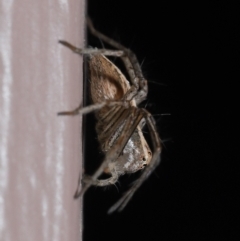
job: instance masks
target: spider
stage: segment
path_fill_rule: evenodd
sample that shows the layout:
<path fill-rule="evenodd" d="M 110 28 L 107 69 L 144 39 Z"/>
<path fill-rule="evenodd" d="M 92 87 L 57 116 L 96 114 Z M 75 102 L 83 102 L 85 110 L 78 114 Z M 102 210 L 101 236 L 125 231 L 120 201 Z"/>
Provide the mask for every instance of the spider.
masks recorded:
<path fill-rule="evenodd" d="M 117 182 L 119 177 L 127 173 L 133 173 L 139 170 L 143 170 L 140 177 L 136 180 L 126 193 L 109 209 L 108 214 L 117 210 L 122 211 L 136 191 L 160 163 L 161 141 L 157 132 L 154 119 L 150 113 L 144 108 L 138 108 L 138 104 L 145 100 L 148 92 L 147 80 L 143 76 L 138 60 L 133 52 L 114 40 L 111 39 L 95 29 L 89 17 L 87 23 L 89 29 L 92 34 L 118 50 L 102 49 L 81 49 L 76 47 L 65 41 L 58 41 L 62 44 L 66 46 L 76 53 L 89 56 L 90 82 L 91 97 L 94 104 L 82 108 L 81 105 L 77 108 L 71 111 L 60 112 L 59 115 L 69 115 L 86 114 L 91 112 L 95 112 L 97 120 L 96 129 L 101 149 L 105 156 L 102 163 L 92 176 L 85 175 L 82 179 L 83 186 L 80 191 L 76 190 L 75 198 L 84 194 L 89 187 L 93 185 L 100 186 L 105 186 L 113 184 Z M 124 64 L 130 79 L 130 83 L 118 68 L 108 59 L 104 56 L 111 56 L 120 57 Z M 152 139 L 153 151 L 153 155 L 142 133 L 142 127 L 147 124 Z M 106 179 L 99 179 L 100 175 L 106 173 L 111 176 Z"/>

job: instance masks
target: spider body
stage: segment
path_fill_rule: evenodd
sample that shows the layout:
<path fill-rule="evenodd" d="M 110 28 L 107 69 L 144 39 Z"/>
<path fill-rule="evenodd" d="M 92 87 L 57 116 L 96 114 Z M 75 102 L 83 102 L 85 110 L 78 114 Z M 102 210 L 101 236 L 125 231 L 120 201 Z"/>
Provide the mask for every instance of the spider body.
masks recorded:
<path fill-rule="evenodd" d="M 130 50 L 96 30 L 89 18 L 87 22 L 90 31 L 92 34 L 118 50 L 100 49 L 80 49 L 64 41 L 59 42 L 68 47 L 76 53 L 89 56 L 90 82 L 92 105 L 83 108 L 80 106 L 73 111 L 61 112 L 58 115 L 67 115 L 86 114 L 91 112 L 95 112 L 97 120 L 96 129 L 101 149 L 104 153 L 105 157 L 102 163 L 92 176 L 84 175 L 82 180 L 83 186 L 79 185 L 80 190 L 76 191 L 75 198 L 83 195 L 88 188 L 93 185 L 102 186 L 113 184 L 118 180 L 119 176 L 128 173 L 132 173 L 137 171 L 143 169 L 141 175 L 121 198 L 110 209 L 108 213 L 111 213 L 117 210 L 120 211 L 125 207 L 133 195 L 152 172 L 160 164 L 161 142 L 156 129 L 155 122 L 152 116 L 146 109 L 140 108 L 136 106 L 146 98 L 148 90 L 147 82 L 143 76 L 139 63 L 134 53 Z M 130 83 L 116 66 L 108 59 L 104 56 L 113 56 L 121 58 L 127 70 L 130 79 Z M 153 151 L 152 153 L 145 139 L 141 129 L 146 123 L 152 140 Z M 110 174 L 110 177 L 106 179 L 99 178 L 103 172 Z"/>
<path fill-rule="evenodd" d="M 118 68 L 108 59 L 102 54 L 90 56 L 89 64 L 90 74 L 90 81 L 91 97 L 94 104 L 101 103 L 106 100 L 111 101 L 118 101 L 122 100 L 127 92 L 130 88 L 130 85 L 128 81 Z M 129 114 L 137 110 L 136 102 L 134 99 L 129 102 L 130 107 L 120 106 L 106 106 L 100 109 L 96 113 L 97 120 L 96 129 L 101 149 L 106 154 L 115 144 L 122 135 L 123 128 L 126 123 L 126 118 L 129 118 Z M 144 168 L 151 161 L 152 155 L 151 151 L 145 139 L 141 130 L 142 126 L 138 125 L 137 127 L 123 149 L 122 153 L 115 162 L 109 164 L 105 171 L 115 177 L 113 178 L 117 181 L 117 177 L 126 173 L 132 173 Z M 101 185 L 100 181 L 97 185 Z"/>

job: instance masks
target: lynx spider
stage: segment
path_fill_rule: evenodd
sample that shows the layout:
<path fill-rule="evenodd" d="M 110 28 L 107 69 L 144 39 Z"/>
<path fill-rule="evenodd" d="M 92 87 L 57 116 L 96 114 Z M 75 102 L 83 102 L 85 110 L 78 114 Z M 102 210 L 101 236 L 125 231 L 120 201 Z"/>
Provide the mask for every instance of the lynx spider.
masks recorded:
<path fill-rule="evenodd" d="M 146 98 L 148 90 L 147 80 L 143 77 L 140 65 L 134 53 L 130 50 L 96 30 L 93 25 L 90 19 L 87 19 L 88 28 L 92 34 L 118 50 L 100 49 L 80 49 L 72 45 L 65 41 L 58 41 L 62 44 L 66 46 L 78 54 L 90 56 L 89 67 L 90 69 L 91 93 L 93 104 L 83 108 L 79 107 L 72 111 L 60 112 L 59 115 L 69 115 L 86 114 L 95 111 L 98 122 L 96 128 L 102 151 L 105 153 L 105 159 L 97 170 L 91 177 L 85 175 L 82 180 L 84 184 L 81 191 L 77 190 L 74 198 L 76 198 L 84 194 L 91 185 L 102 186 L 113 184 L 118 181 L 118 177 L 127 173 L 132 173 L 145 168 L 140 176 L 123 196 L 109 209 L 108 214 L 117 210 L 122 211 L 136 191 L 160 163 L 161 141 L 157 132 L 154 119 L 150 113 L 145 109 L 138 108 L 137 105 Z M 119 69 L 109 60 L 104 56 L 115 56 L 121 58 L 125 66 L 130 78 L 131 86 Z M 153 155 L 141 131 L 145 123 L 147 124 L 153 144 Z M 112 177 L 105 179 L 98 179 L 103 172 L 110 174 Z"/>

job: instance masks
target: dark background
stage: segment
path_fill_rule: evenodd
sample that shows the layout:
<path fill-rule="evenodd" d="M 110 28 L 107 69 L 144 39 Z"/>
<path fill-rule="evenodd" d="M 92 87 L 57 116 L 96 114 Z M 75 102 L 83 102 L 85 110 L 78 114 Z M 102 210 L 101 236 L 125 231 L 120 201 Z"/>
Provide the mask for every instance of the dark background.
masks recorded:
<path fill-rule="evenodd" d="M 134 175 L 122 178 L 117 188 L 113 186 L 106 188 L 92 188 L 85 194 L 84 219 L 84 241 L 93 240 L 180 240 L 206 240 L 216 238 L 235 239 L 239 225 L 239 217 L 237 210 L 239 204 L 236 200 L 240 189 L 237 183 L 239 172 L 236 168 L 240 158 L 235 154 L 239 128 L 236 119 L 239 108 L 237 101 L 239 78 L 239 7 L 226 1 L 195 1 L 191 3 L 184 1 L 161 1 L 89 0 L 88 14 L 92 19 L 96 28 L 134 51 L 142 65 L 143 73 L 149 81 L 148 101 L 142 104 L 155 116 L 160 136 L 164 142 L 164 147 L 161 164 L 139 190 L 122 213 L 107 215 L 107 211 L 118 199 L 131 182 Z M 100 164 L 99 149 L 94 131 L 94 121 L 90 115 L 87 120 L 85 160 L 87 172 L 91 173 Z M 89 45 L 102 48 L 100 41 L 89 35 Z M 159 116 L 168 113 L 172 115 Z"/>

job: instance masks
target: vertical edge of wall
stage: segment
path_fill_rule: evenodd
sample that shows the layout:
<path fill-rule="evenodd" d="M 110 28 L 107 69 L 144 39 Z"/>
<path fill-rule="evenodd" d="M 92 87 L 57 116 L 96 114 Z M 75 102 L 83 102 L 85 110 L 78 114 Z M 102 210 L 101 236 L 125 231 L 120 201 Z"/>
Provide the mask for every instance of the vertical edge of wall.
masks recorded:
<path fill-rule="evenodd" d="M 82 171 L 82 141 L 81 116 L 57 116 L 57 112 L 73 109 L 79 105 L 82 100 L 82 58 L 57 42 L 64 39 L 80 47 L 84 46 L 85 24 L 85 0 L 57 0 L 33 1 L 29 0 L 15 1 L 2 0 L 0 4 L 0 240 L 25 240 L 43 241 L 82 240 L 82 200 L 73 198 L 78 183 L 79 175 Z"/>

